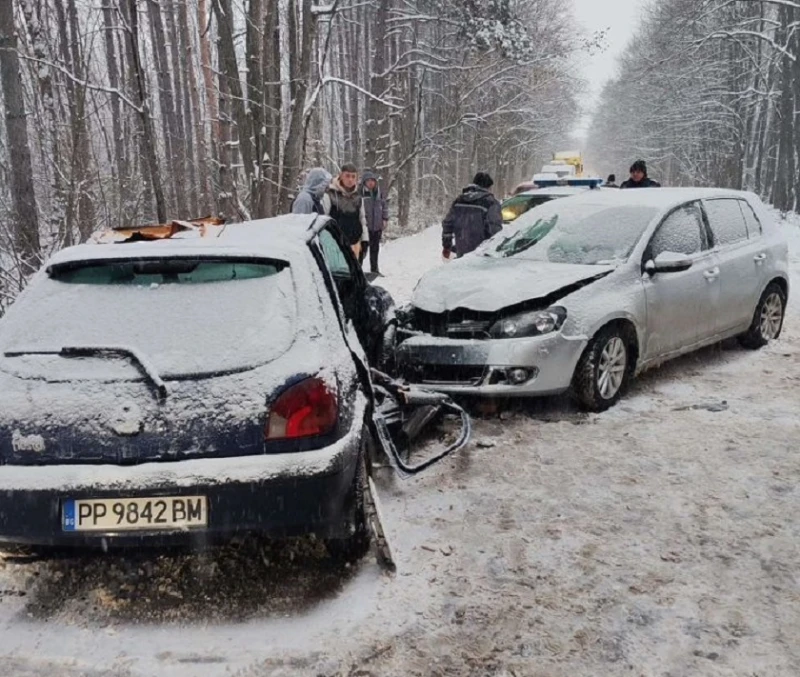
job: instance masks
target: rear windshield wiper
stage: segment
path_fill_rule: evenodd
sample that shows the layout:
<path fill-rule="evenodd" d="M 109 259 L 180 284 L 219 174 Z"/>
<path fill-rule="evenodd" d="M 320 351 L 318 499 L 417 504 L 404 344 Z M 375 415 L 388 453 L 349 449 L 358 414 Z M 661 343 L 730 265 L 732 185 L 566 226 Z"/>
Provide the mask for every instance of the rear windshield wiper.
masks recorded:
<path fill-rule="evenodd" d="M 25 349 L 11 350 L 4 352 L 4 357 L 16 357 L 28 355 L 55 355 L 68 358 L 81 357 L 101 356 L 106 354 L 113 355 L 120 355 L 130 358 L 155 387 L 160 401 L 166 399 L 168 392 L 166 385 L 151 362 L 137 349 L 124 346 L 66 346 L 59 349 Z"/>

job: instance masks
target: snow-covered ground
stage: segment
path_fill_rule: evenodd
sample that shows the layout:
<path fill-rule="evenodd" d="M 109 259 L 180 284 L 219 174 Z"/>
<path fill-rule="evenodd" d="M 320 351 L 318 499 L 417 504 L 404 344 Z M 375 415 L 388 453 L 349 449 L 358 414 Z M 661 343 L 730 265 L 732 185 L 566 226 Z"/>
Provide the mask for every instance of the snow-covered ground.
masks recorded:
<path fill-rule="evenodd" d="M 240 677 L 291 675 L 514 675 L 558 677 L 715 675 L 735 677 L 797 675 L 800 658 L 800 461 L 798 457 L 800 386 L 800 220 L 785 224 L 791 243 L 794 289 L 783 339 L 756 354 L 729 346 L 710 348 L 645 375 L 617 407 L 602 415 L 581 415 L 562 399 L 531 402 L 504 415 L 476 421 L 475 443 L 463 453 L 412 480 L 382 477 L 381 495 L 400 570 L 394 578 L 385 577 L 371 560 L 346 572 L 332 571 L 314 547 L 247 549 L 194 557 L 78 560 L 44 564 L 0 564 L 0 675 Z M 421 272 L 442 262 L 438 228 L 386 245 L 383 264 L 386 285 L 403 303 Z"/>

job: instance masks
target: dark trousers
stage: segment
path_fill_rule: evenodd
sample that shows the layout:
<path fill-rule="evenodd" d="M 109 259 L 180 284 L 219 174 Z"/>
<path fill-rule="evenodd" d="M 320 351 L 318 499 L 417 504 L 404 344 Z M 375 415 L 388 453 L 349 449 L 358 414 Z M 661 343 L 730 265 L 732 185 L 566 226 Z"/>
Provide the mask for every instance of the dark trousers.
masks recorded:
<path fill-rule="evenodd" d="M 382 231 L 369 231 L 369 242 L 362 242 L 362 247 L 360 261 L 362 264 L 366 257 L 367 253 L 369 253 L 370 259 L 370 268 L 371 272 L 375 273 L 379 272 L 379 265 L 378 261 L 379 257 L 380 245 L 382 237 Z"/>

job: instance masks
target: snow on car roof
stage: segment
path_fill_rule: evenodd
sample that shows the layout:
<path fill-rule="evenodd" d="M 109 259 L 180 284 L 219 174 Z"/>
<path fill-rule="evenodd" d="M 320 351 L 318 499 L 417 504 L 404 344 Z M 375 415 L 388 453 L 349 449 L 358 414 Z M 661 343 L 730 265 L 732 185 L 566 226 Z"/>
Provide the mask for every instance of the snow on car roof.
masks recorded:
<path fill-rule="evenodd" d="M 290 214 L 267 219 L 224 225 L 202 234 L 198 231 L 182 231 L 173 236 L 150 240 L 128 241 L 97 241 L 66 248 L 55 254 L 49 261 L 49 265 L 56 265 L 68 262 L 107 259 L 122 259 L 172 256 L 176 257 L 195 256 L 246 256 L 285 259 L 295 258 L 305 252 L 306 244 L 317 230 L 316 226 L 319 217 L 315 215 L 294 215 Z"/>
<path fill-rule="evenodd" d="M 548 186 L 550 187 L 539 188 L 527 190 L 516 195 L 513 197 L 524 196 L 569 196 L 582 194 L 590 190 L 597 191 L 599 188 L 592 189 L 588 186 Z"/>
<path fill-rule="evenodd" d="M 600 205 L 616 206 L 623 205 L 649 206 L 663 211 L 688 201 L 718 197 L 737 197 L 746 199 L 750 201 L 760 201 L 754 194 L 735 190 L 711 188 L 648 188 L 644 189 L 612 189 L 584 191 L 575 198 L 583 202 L 590 202 Z"/>

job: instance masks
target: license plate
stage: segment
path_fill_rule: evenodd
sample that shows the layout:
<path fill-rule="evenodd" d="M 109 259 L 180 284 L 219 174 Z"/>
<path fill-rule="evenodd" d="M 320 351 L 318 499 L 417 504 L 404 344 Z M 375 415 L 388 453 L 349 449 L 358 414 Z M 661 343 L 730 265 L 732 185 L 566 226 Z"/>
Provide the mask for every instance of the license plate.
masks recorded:
<path fill-rule="evenodd" d="M 64 531 L 97 531 L 108 532 L 142 530 L 176 530 L 206 527 L 208 519 L 207 501 L 205 496 L 179 496 L 171 497 L 95 499 L 65 500 L 62 505 L 62 525 Z"/>

